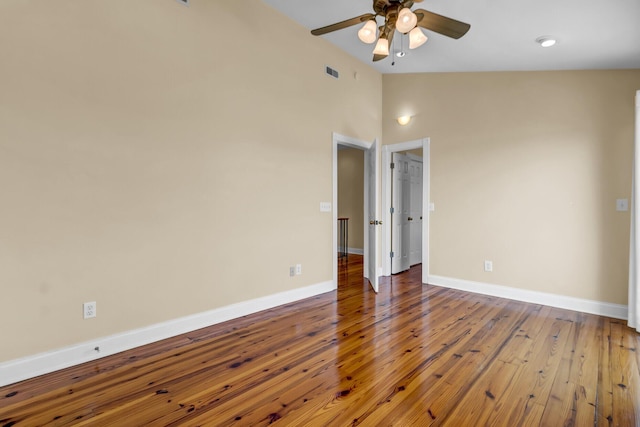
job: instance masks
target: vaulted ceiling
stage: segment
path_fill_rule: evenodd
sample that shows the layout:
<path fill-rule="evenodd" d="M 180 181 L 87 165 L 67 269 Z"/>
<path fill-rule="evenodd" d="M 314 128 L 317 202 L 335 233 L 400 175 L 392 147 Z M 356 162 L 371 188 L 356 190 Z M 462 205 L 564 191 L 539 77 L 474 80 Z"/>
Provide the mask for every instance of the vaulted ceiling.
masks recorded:
<path fill-rule="evenodd" d="M 373 46 L 362 43 L 356 35 L 361 24 L 320 36 L 362 61 L 370 64 L 382 73 L 491 71 L 640 68 L 640 0 L 431 0 L 414 4 L 413 9 L 421 8 L 471 24 L 471 30 L 458 41 L 426 30 L 429 39 L 426 44 L 414 50 L 409 50 L 407 36 L 400 37 L 397 33 L 391 48 L 392 54 L 380 62 L 371 62 Z M 361 15 L 372 11 L 372 0 L 262 0 L 309 30 Z M 555 46 L 543 49 L 535 40 L 539 37 L 550 35 L 559 40 Z M 407 53 L 403 58 L 393 54 L 401 49 Z M 383 24 L 383 17 L 377 17 L 378 25 Z"/>

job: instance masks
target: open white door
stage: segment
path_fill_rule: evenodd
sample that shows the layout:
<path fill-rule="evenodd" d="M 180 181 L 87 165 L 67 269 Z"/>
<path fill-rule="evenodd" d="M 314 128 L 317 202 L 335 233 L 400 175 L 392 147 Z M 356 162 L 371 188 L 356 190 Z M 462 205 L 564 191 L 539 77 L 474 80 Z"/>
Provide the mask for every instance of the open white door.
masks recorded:
<path fill-rule="evenodd" d="M 392 274 L 392 269 L 390 253 L 392 250 L 392 231 L 393 225 L 391 216 L 392 196 L 392 187 L 393 189 L 391 166 L 393 153 L 402 152 L 417 149 L 422 149 L 422 214 L 416 217 L 422 216 L 422 232 L 420 237 L 422 246 L 421 254 L 422 260 L 422 283 L 429 283 L 429 227 L 430 199 L 429 185 L 430 167 L 430 142 L 428 137 L 423 139 L 387 145 L 383 145 L 381 149 L 382 165 L 381 171 L 383 175 L 382 184 L 382 213 L 385 224 L 382 228 L 383 232 L 382 244 L 382 275 L 388 276 Z M 415 214 L 410 216 L 415 218 Z"/>
<path fill-rule="evenodd" d="M 338 145 L 362 149 L 364 153 L 364 250 L 363 275 L 369 280 L 374 291 L 378 293 L 379 275 L 379 267 L 378 246 L 380 238 L 382 223 L 379 219 L 379 186 L 380 154 L 376 140 L 371 143 L 334 133 L 333 138 L 333 239 L 332 251 L 333 265 L 333 282 L 336 289 L 338 282 L 337 274 L 338 270 L 337 264 L 337 196 L 338 192 L 337 159 Z"/>
<path fill-rule="evenodd" d="M 410 213 L 409 217 L 410 227 L 410 253 L 409 258 L 411 267 L 422 262 L 422 230 L 423 214 L 422 210 L 423 200 L 423 181 L 422 158 L 418 158 L 410 155 L 409 171 L 410 173 Z"/>
<path fill-rule="evenodd" d="M 411 204 L 409 164 L 410 160 L 408 156 L 400 153 L 392 153 L 392 174 L 393 178 L 392 193 L 392 248 L 391 257 L 392 275 L 410 269 L 410 223 L 412 219 L 410 209 Z"/>
<path fill-rule="evenodd" d="M 379 230 L 382 223 L 379 219 L 378 205 L 378 172 L 379 158 L 377 145 L 377 141 L 374 141 L 370 148 L 365 150 L 364 171 L 365 194 L 364 207 L 365 211 L 364 214 L 366 231 L 365 235 L 364 250 L 364 275 L 369 281 L 374 291 L 377 293 L 379 288 L 377 258 L 377 250 L 379 238 Z"/>

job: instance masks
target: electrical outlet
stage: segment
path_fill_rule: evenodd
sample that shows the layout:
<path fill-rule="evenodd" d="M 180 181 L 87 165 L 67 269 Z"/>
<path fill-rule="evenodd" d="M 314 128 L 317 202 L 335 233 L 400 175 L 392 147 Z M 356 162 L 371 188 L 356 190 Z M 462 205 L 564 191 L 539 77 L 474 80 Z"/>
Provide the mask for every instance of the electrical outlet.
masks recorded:
<path fill-rule="evenodd" d="M 96 302 L 87 302 L 83 304 L 83 318 L 85 319 L 92 318 L 96 317 L 97 314 L 96 309 L 97 307 Z"/>
<path fill-rule="evenodd" d="M 297 275 L 301 275 L 302 273 L 302 265 L 300 264 L 296 264 L 295 269 L 295 274 Z"/>
<path fill-rule="evenodd" d="M 296 268 L 293 266 L 291 266 L 290 269 L 290 277 L 291 277 L 295 276 L 296 272 Z"/>
<path fill-rule="evenodd" d="M 487 272 L 492 272 L 493 268 L 493 266 L 492 261 L 486 260 L 484 262 L 484 271 Z"/>
<path fill-rule="evenodd" d="M 616 210 L 619 211 L 628 211 L 628 199 L 617 199 L 616 202 Z"/>

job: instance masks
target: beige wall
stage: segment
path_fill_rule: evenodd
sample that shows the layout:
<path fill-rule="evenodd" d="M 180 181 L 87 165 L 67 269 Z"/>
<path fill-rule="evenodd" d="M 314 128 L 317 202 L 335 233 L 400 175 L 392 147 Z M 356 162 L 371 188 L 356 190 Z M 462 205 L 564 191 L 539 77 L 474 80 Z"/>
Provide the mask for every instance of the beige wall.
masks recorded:
<path fill-rule="evenodd" d="M 386 144 L 431 136 L 431 193 L 436 206 L 431 222 L 431 269 L 433 274 L 625 304 L 629 216 L 614 210 L 615 198 L 629 197 L 634 91 L 640 88 L 640 71 L 380 75 L 256 0 L 229 2 L 192 1 L 188 8 L 173 0 L 49 1 L 3 0 L 0 4 L 0 79 L 3 83 L 0 107 L 0 283 L 3 299 L 0 362 L 232 304 L 236 302 L 332 280 L 332 215 L 319 213 L 319 202 L 331 200 L 331 132 L 369 141 L 380 136 Z M 82 301 L 98 302 L 98 318 L 81 320 Z M 416 116 L 409 126 L 399 128 L 394 117 L 407 112 Z M 302 263 L 304 275 L 289 278 L 288 267 Z M 325 64 L 340 70 L 339 81 L 324 75 Z M 494 260 L 494 273 L 482 272 L 483 259 Z"/>
<path fill-rule="evenodd" d="M 383 76 L 383 142 L 389 144 L 427 136 L 431 138 L 431 198 L 436 208 L 431 217 L 430 262 L 431 274 L 626 305 L 627 296 L 629 213 L 615 211 L 616 198 L 630 198 L 635 90 L 640 89 L 640 70 L 622 71 L 590 71 L 471 73 L 388 75 Z M 413 119 L 409 126 L 401 127 L 395 123 L 395 116 L 412 113 Z M 483 271 L 483 260 L 493 260 L 494 270 L 491 274 Z"/>
<path fill-rule="evenodd" d="M 364 225 L 364 151 L 359 149 L 351 148 L 347 149 L 339 149 L 338 154 L 338 217 L 345 217 L 349 218 L 348 224 L 348 247 L 362 250 L 364 247 L 364 239 L 363 235 Z"/>
<path fill-rule="evenodd" d="M 367 141 L 381 136 L 381 75 L 256 0 L 224 2 L 194 1 L 186 8 L 174 0 L 42 1 L 4 0 L 0 4 L 0 53 L 2 57 L 0 111 L 0 284 L 2 291 L 0 362 L 200 312 L 242 301 L 327 281 L 332 279 L 332 216 L 319 211 L 319 202 L 332 200 L 332 131 Z M 97 301 L 98 318 L 82 321 L 81 308 L 84 301 Z M 304 275 L 289 278 L 289 265 L 302 263 Z M 323 74 L 327 64 L 341 72 L 339 81 Z"/>

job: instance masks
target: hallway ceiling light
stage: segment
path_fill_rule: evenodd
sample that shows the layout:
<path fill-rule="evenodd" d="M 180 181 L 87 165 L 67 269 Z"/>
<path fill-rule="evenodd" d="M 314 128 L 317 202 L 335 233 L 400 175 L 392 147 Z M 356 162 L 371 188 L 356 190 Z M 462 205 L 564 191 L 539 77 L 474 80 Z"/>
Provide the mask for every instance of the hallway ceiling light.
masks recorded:
<path fill-rule="evenodd" d="M 402 126 L 404 126 L 408 124 L 411 120 L 411 116 L 409 115 L 405 115 L 397 118 L 397 122 Z"/>

